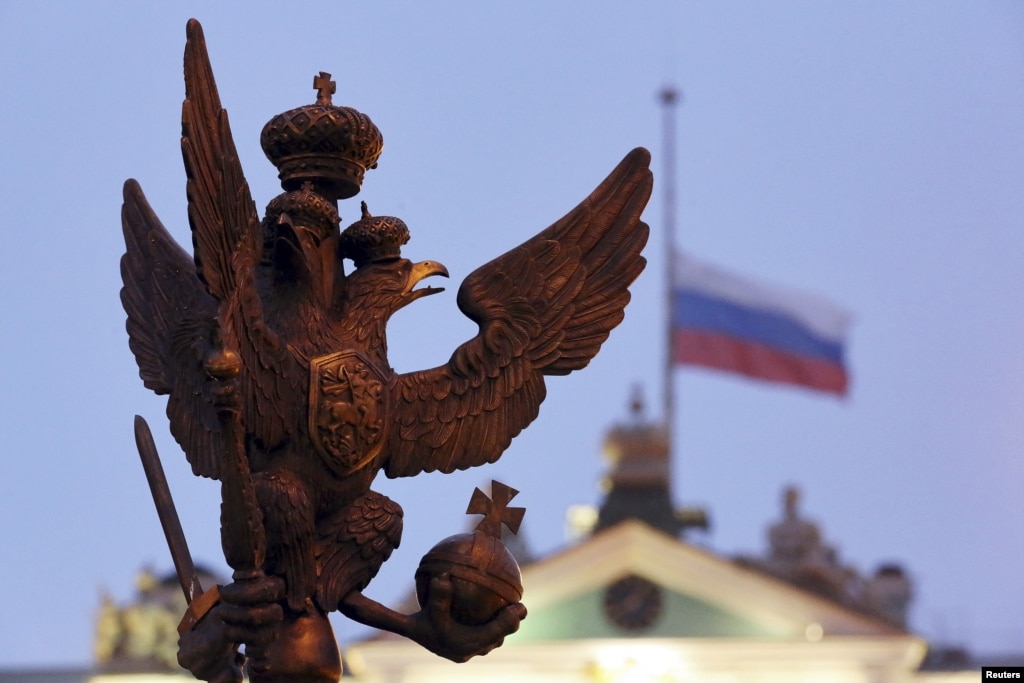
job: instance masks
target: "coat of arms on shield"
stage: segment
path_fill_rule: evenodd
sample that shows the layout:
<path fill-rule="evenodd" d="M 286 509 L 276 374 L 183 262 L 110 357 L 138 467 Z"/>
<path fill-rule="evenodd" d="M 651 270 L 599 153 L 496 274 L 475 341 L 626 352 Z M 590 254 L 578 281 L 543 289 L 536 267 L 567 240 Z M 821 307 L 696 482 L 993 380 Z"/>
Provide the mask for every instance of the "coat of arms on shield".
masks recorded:
<path fill-rule="evenodd" d="M 346 350 L 313 359 L 310 365 L 310 400 L 309 420 L 310 434 L 313 444 L 330 469 L 339 474 L 349 473 L 362 467 L 380 452 L 383 444 L 383 433 L 386 417 L 386 386 L 380 373 L 356 351 Z"/>

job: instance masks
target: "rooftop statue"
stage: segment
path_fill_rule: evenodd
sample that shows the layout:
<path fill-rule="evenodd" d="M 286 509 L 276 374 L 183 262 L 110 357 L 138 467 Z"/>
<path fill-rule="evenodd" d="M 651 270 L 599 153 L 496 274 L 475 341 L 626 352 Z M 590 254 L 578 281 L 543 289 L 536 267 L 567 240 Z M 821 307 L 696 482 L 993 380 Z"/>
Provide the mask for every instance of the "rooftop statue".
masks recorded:
<path fill-rule="evenodd" d="M 127 251 L 120 263 L 130 345 L 146 387 L 166 396 L 170 429 L 196 474 L 222 482 L 222 548 L 234 572 L 232 583 L 203 595 L 180 576 L 193 601 L 180 629 L 179 662 L 205 680 L 239 680 L 242 643 L 251 681 L 337 681 L 341 665 L 326 613 L 336 610 L 361 623 L 407 636 L 439 655 L 459 662 L 497 647 L 527 613 L 514 593 L 496 605 L 498 612 L 459 621 L 460 582 L 432 563 L 419 613 L 398 614 L 362 593 L 401 539 L 402 509 L 370 487 L 379 470 L 393 478 L 492 464 L 539 412 L 547 375 L 563 375 L 585 367 L 623 317 L 630 285 L 643 270 L 648 227 L 640 219 L 653 185 L 647 150 L 635 148 L 583 202 L 536 236 L 470 273 L 458 290 L 457 305 L 480 329 L 440 367 L 399 375 L 388 363 L 386 331 L 389 318 L 404 306 L 443 290 L 420 283 L 448 272 L 438 261 L 411 262 L 400 254 L 411 233 L 402 219 L 363 214 L 342 232 L 336 204 L 359 193 L 365 172 L 375 167 L 383 146 L 381 134 L 365 114 L 333 104 L 334 84 L 325 72 L 316 78 L 317 102 L 273 117 L 260 138 L 267 156 L 277 167 L 284 192 L 270 201 L 261 221 L 239 163 L 225 110 L 221 106 L 200 25 L 193 19 L 187 26 L 182 142 L 193 256 L 178 246 L 150 208 L 136 180 L 125 182 L 122 219 Z M 513 490 L 496 486 L 494 509 L 504 510 Z M 491 547 L 482 540 L 465 547 Z"/>
<path fill-rule="evenodd" d="M 819 528 L 815 523 L 801 516 L 799 511 L 800 493 L 799 489 L 793 486 L 786 486 L 783 492 L 783 518 L 769 528 L 770 560 L 782 566 L 793 568 L 827 563 L 831 552 L 823 542 Z"/>

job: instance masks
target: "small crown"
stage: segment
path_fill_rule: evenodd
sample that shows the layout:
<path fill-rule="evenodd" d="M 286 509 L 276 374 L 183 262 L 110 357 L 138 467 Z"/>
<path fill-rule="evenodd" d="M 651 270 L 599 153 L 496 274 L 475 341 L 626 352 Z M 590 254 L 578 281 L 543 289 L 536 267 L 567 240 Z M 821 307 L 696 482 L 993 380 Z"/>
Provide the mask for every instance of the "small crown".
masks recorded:
<path fill-rule="evenodd" d="M 349 198 L 359 193 L 366 170 L 375 168 L 383 147 L 383 139 L 379 130 L 367 116 L 352 108 L 335 106 L 330 99 L 336 88 L 328 73 L 321 72 L 314 80 L 314 88 L 318 90 L 317 103 L 296 108 L 275 116 L 265 126 L 261 134 L 261 145 L 267 157 L 278 169 L 282 187 L 289 191 L 299 189 L 305 181 L 312 181 L 319 192 L 333 200 Z"/>
<path fill-rule="evenodd" d="M 410 232 L 403 220 L 390 216 L 370 216 L 366 202 L 361 202 L 362 218 L 346 228 L 341 235 L 340 248 L 342 257 L 351 259 L 357 268 L 369 263 L 400 257 L 400 247 L 410 240 Z"/>
<path fill-rule="evenodd" d="M 319 229 L 322 235 L 334 234 L 340 222 L 337 210 L 331 202 L 312 190 L 312 182 L 306 181 L 300 189 L 282 193 L 268 203 L 263 222 L 265 234 L 273 234 L 273 227 L 283 212 L 302 225 Z"/>

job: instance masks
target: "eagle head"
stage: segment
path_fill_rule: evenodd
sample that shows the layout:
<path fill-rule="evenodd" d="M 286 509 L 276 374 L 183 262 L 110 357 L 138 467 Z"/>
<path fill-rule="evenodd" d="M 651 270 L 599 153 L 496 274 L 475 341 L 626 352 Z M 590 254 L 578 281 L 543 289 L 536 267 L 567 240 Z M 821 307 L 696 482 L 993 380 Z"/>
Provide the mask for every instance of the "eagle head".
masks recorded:
<path fill-rule="evenodd" d="M 336 259 L 336 244 L 339 221 L 337 211 L 333 204 L 313 191 L 311 187 L 304 187 L 300 190 L 283 193 L 269 203 L 263 224 L 265 250 L 279 278 L 314 282 L 331 280 Z"/>
<path fill-rule="evenodd" d="M 350 305 L 359 308 L 368 307 L 379 320 L 381 310 L 385 320 L 398 310 L 420 298 L 442 291 L 443 288 L 426 287 L 415 289 L 424 278 L 436 275 L 449 276 L 448 271 L 442 264 L 432 261 L 412 262 L 401 256 L 401 247 L 410 240 L 410 232 L 404 221 L 394 216 L 371 216 L 365 202 L 361 202 L 362 217 L 342 232 L 339 245 L 341 255 L 352 260 L 356 267 L 349 279 L 347 295 Z"/>
<path fill-rule="evenodd" d="M 374 312 L 374 317 L 379 317 L 382 312 L 385 321 L 395 312 L 421 298 L 444 291 L 443 287 L 428 286 L 416 288 L 424 279 L 434 276 L 448 277 L 449 273 L 444 265 L 435 261 L 423 261 L 415 263 L 405 258 L 397 258 L 381 260 L 361 265 L 350 275 L 347 285 L 347 297 L 350 308 L 366 309 Z"/>

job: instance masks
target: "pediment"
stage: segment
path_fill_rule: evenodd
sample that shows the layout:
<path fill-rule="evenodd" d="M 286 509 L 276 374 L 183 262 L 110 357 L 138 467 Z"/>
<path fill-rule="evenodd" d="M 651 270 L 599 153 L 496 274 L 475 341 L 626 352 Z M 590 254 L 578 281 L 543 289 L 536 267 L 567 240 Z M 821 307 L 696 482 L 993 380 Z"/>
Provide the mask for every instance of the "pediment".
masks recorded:
<path fill-rule="evenodd" d="M 626 521 L 523 569 L 524 599 L 531 613 L 518 634 L 509 639 L 515 642 L 608 637 L 802 639 L 827 636 L 889 636 L 905 633 L 898 628 L 678 540 L 637 521 Z M 625 577 L 635 577 L 657 588 L 657 596 L 627 595 L 619 599 L 626 614 L 621 618 L 607 601 L 609 588 Z M 661 600 L 654 619 L 637 601 Z"/>

